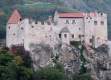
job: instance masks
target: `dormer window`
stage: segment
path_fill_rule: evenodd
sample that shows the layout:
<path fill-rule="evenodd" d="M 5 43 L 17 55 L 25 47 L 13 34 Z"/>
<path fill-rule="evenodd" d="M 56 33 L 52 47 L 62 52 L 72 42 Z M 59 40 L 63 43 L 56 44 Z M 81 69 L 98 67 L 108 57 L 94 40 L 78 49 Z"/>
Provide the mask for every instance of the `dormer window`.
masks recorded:
<path fill-rule="evenodd" d="M 75 19 L 74 21 L 73 19 L 72 24 L 76 24 Z"/>
<path fill-rule="evenodd" d="M 94 25 L 97 25 L 97 21 L 94 21 Z"/>
<path fill-rule="evenodd" d="M 69 22 L 70 21 L 66 20 L 66 24 L 69 24 Z"/>
<path fill-rule="evenodd" d="M 104 25 L 104 21 L 101 21 L 101 25 Z"/>

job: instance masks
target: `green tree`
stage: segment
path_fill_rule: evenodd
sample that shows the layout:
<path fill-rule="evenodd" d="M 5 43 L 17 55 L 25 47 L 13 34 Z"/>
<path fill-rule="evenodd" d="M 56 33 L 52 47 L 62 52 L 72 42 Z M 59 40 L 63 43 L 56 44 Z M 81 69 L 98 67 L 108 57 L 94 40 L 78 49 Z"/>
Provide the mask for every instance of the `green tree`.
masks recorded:
<path fill-rule="evenodd" d="M 52 67 L 45 67 L 47 68 L 43 68 L 39 70 L 34 74 L 36 74 L 34 78 L 34 80 L 64 80 L 64 73 L 63 72 L 59 72 L 61 71 L 57 69 Z"/>
<path fill-rule="evenodd" d="M 0 51 L 0 80 L 33 80 L 31 79 L 32 77 L 33 72 L 32 69 L 25 66 L 24 66 L 23 62 L 24 62 L 22 58 L 23 57 L 13 55 L 10 51 L 4 49 Z"/>
<path fill-rule="evenodd" d="M 73 75 L 73 80 L 92 80 L 91 76 L 89 75 L 91 74 L 86 74 L 88 73 L 84 74 L 80 74 L 82 75 L 77 74 Z"/>

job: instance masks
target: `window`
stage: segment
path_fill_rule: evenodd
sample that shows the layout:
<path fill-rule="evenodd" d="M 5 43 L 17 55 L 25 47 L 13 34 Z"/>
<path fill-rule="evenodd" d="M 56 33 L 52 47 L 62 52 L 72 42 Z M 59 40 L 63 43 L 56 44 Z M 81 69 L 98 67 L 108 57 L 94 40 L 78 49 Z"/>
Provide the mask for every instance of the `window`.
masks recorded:
<path fill-rule="evenodd" d="M 73 19 L 72 24 L 76 24 L 75 19 L 74 21 Z"/>
<path fill-rule="evenodd" d="M 44 25 L 44 22 L 41 22 L 42 25 Z"/>
<path fill-rule="evenodd" d="M 34 26 L 31 27 L 34 28 Z"/>
<path fill-rule="evenodd" d="M 20 21 L 22 21 L 22 18 L 20 18 Z"/>
<path fill-rule="evenodd" d="M 81 37 L 84 37 L 84 35 L 81 35 Z"/>
<path fill-rule="evenodd" d="M 21 31 L 22 30 L 25 28 L 21 27 Z"/>
<path fill-rule="evenodd" d="M 67 38 L 67 34 L 64 34 L 64 37 Z"/>
<path fill-rule="evenodd" d="M 81 28 L 78 29 L 81 30 Z"/>
<path fill-rule="evenodd" d="M 101 17 L 103 14 L 104 13 L 101 13 Z"/>
<path fill-rule="evenodd" d="M 79 38 L 81 38 L 81 35 L 79 35 Z"/>
<path fill-rule="evenodd" d="M 13 33 L 13 36 L 15 36 L 15 33 Z"/>
<path fill-rule="evenodd" d="M 61 34 L 59 34 L 59 38 L 61 38 Z"/>
<path fill-rule="evenodd" d="M 92 41 L 94 40 L 90 39 L 90 43 L 94 42 Z"/>
<path fill-rule="evenodd" d="M 92 19 L 92 17 L 89 18 Z"/>
<path fill-rule="evenodd" d="M 94 25 L 97 25 L 97 21 L 94 21 Z"/>
<path fill-rule="evenodd" d="M 38 24 L 37 20 L 35 23 L 36 24 Z"/>
<path fill-rule="evenodd" d="M 72 34 L 72 38 L 74 38 L 74 34 Z"/>
<path fill-rule="evenodd" d="M 7 28 L 10 29 L 10 26 Z"/>
<path fill-rule="evenodd" d="M 70 21 L 66 20 L 66 24 L 69 24 L 69 22 Z"/>
<path fill-rule="evenodd" d="M 104 21 L 101 21 L 101 25 L 104 25 Z"/>
<path fill-rule="evenodd" d="M 47 22 L 48 25 L 51 25 L 51 22 Z"/>

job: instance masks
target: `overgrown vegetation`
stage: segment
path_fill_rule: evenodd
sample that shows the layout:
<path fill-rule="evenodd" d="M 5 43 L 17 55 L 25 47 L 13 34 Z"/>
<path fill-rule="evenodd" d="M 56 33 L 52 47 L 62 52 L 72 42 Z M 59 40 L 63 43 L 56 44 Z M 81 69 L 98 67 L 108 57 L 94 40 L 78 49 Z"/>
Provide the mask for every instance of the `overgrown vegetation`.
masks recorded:
<path fill-rule="evenodd" d="M 7 49 L 3 48 L 5 49 L 0 50 L 0 80 L 32 80 L 32 76 L 33 72 L 32 68 L 30 68 L 25 65 L 24 66 L 25 61 L 23 59 L 20 55 L 16 55 L 11 52 Z"/>
<path fill-rule="evenodd" d="M 71 75 L 70 78 L 66 75 L 68 75 L 65 71 L 63 65 L 57 61 L 58 59 L 58 57 L 54 57 L 56 58 L 53 60 L 55 65 L 53 66 L 50 65 L 43 68 L 41 68 L 36 71 L 33 70 L 31 59 L 28 53 L 29 52 L 24 51 L 23 47 L 21 46 L 13 46 L 11 50 L 7 49 L 9 48 L 4 48 L 0 50 L 0 80 L 92 80 L 90 74 L 89 74 L 85 72 L 74 74 Z"/>

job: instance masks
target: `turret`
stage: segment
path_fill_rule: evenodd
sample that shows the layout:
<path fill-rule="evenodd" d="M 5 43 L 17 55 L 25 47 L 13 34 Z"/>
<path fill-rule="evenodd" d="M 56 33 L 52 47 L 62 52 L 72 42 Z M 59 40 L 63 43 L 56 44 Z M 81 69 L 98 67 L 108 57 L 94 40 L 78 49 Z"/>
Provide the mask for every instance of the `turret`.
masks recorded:
<path fill-rule="evenodd" d="M 22 18 L 18 10 L 16 9 L 15 9 L 9 19 L 7 24 L 6 29 L 7 30 L 6 33 L 6 46 L 10 48 L 13 44 L 14 45 L 19 44 L 17 43 L 18 41 L 17 42 L 18 38 L 17 40 L 18 36 L 19 24 L 21 22 Z"/>

